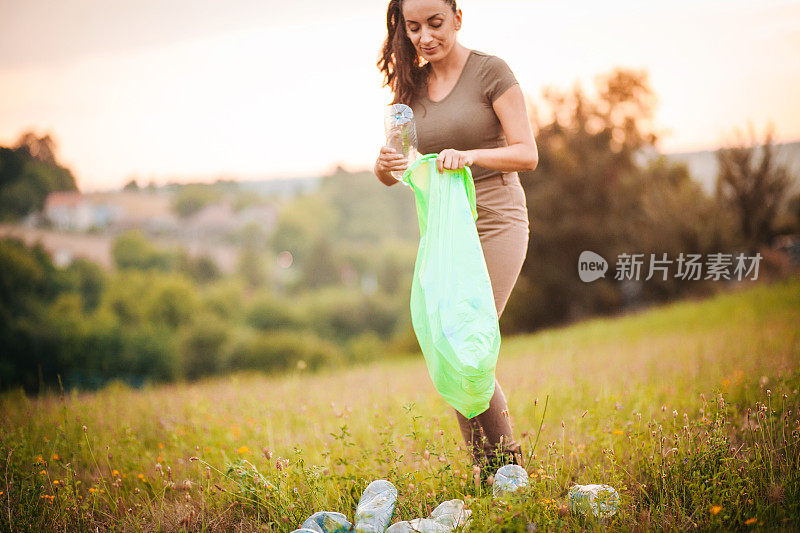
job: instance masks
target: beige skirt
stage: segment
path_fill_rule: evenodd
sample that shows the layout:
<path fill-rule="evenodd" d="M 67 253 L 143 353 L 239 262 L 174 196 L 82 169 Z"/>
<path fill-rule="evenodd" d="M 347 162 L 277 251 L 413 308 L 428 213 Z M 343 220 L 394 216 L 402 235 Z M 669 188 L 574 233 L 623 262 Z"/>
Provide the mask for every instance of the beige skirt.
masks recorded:
<path fill-rule="evenodd" d="M 502 314 L 507 301 L 519 275 L 527 253 L 529 238 L 529 222 L 525 195 L 517 172 L 510 172 L 475 181 L 477 219 L 476 224 L 492 286 L 498 317 Z"/>

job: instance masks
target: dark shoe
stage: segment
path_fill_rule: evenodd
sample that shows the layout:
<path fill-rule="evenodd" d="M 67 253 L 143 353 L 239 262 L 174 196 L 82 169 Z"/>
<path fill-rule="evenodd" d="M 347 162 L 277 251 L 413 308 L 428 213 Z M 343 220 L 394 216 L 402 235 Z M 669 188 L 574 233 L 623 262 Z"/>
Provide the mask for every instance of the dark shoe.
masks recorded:
<path fill-rule="evenodd" d="M 481 487 L 486 489 L 490 486 L 488 482 L 489 478 L 493 476 L 500 467 L 509 464 L 515 464 L 523 467 L 523 455 L 519 444 L 515 449 L 493 454 L 488 454 L 481 458 L 479 465 L 480 471 Z"/>

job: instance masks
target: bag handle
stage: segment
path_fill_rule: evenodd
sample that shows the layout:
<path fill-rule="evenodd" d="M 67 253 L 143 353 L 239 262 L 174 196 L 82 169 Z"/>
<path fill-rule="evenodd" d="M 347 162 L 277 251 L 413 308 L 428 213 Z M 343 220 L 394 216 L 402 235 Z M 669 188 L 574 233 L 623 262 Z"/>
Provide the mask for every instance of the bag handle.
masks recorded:
<path fill-rule="evenodd" d="M 478 217 L 476 206 L 476 192 L 470 166 L 466 166 L 461 169 L 455 170 L 445 169 L 443 174 L 437 173 L 437 175 L 441 176 L 449 173 L 449 175 L 458 174 L 457 178 L 461 180 L 464 184 L 471 213 L 474 221 L 476 221 Z M 414 186 L 410 178 L 411 174 L 416 167 L 424 163 L 432 162 L 435 169 L 435 161 L 439 153 L 429 153 L 418 158 L 409 166 L 401 177 L 401 181 L 405 184 L 413 188 Z"/>

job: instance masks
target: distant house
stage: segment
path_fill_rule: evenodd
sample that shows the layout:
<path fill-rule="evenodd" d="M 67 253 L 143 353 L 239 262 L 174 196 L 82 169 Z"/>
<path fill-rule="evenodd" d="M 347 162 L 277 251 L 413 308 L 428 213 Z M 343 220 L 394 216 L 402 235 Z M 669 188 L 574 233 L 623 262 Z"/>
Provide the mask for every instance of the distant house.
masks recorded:
<path fill-rule="evenodd" d="M 151 235 L 169 235 L 189 239 L 203 240 L 209 238 L 219 238 L 249 226 L 256 225 L 266 232 L 272 231 L 277 223 L 278 210 L 274 205 L 266 204 L 251 205 L 236 212 L 229 201 L 219 201 L 205 206 L 186 219 L 181 219 L 173 210 L 173 193 L 169 191 L 150 192 L 130 191 L 115 191 L 83 194 L 79 192 L 54 192 L 47 197 L 42 215 L 56 230 L 84 232 L 93 229 L 102 229 L 114 233 L 132 229 L 140 229 Z"/>
<path fill-rule="evenodd" d="M 46 199 L 43 211 L 44 218 L 58 230 L 86 231 L 94 228 L 122 230 L 136 228 L 142 228 L 155 233 L 175 230 L 179 225 L 176 217 L 171 211 L 169 195 L 147 193 L 131 191 L 82 194 L 78 192 L 59 191 L 51 193 Z"/>
<path fill-rule="evenodd" d="M 87 196 L 75 191 L 57 191 L 48 195 L 45 201 L 43 212 L 44 217 L 56 228 L 60 230 L 86 231 L 95 227 L 100 228 L 107 227 L 114 214 L 112 207 L 102 204 L 97 204 L 90 200 Z"/>
<path fill-rule="evenodd" d="M 267 231 L 271 231 L 277 223 L 278 215 L 278 210 L 274 205 L 262 204 L 247 207 L 241 210 L 236 214 L 237 226 L 241 228 L 249 224 L 257 224 Z"/>
<path fill-rule="evenodd" d="M 259 226 L 266 231 L 272 230 L 276 223 L 278 216 L 277 209 L 270 205 L 256 205 L 247 207 L 237 212 L 228 202 L 220 202 L 207 205 L 190 217 L 182 224 L 181 233 L 184 237 L 199 239 L 222 236 L 241 229 L 246 226 L 254 224 Z"/>
<path fill-rule="evenodd" d="M 236 223 L 232 207 L 227 203 L 213 203 L 205 206 L 186 220 L 182 225 L 182 234 L 186 237 L 196 239 L 202 239 L 227 233 L 236 228 Z"/>
<path fill-rule="evenodd" d="M 163 192 L 116 191 L 112 192 L 94 193 L 88 195 L 94 203 L 110 206 L 115 214 L 110 225 L 115 230 L 124 230 L 138 228 L 154 234 L 172 232 L 178 229 L 180 225 L 178 218 L 173 212 L 171 206 L 172 198 L 171 194 Z"/>

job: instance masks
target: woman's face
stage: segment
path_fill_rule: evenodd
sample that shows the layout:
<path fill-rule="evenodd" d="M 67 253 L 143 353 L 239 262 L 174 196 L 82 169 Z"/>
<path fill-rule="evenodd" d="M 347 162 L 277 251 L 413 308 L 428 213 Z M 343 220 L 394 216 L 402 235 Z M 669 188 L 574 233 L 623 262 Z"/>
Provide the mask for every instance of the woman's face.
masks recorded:
<path fill-rule="evenodd" d="M 454 14 L 451 7 L 443 0 L 405 0 L 402 5 L 406 33 L 416 49 L 419 55 L 429 61 L 436 61 L 448 55 L 456 43 L 456 33 L 461 25 L 461 10 Z"/>

